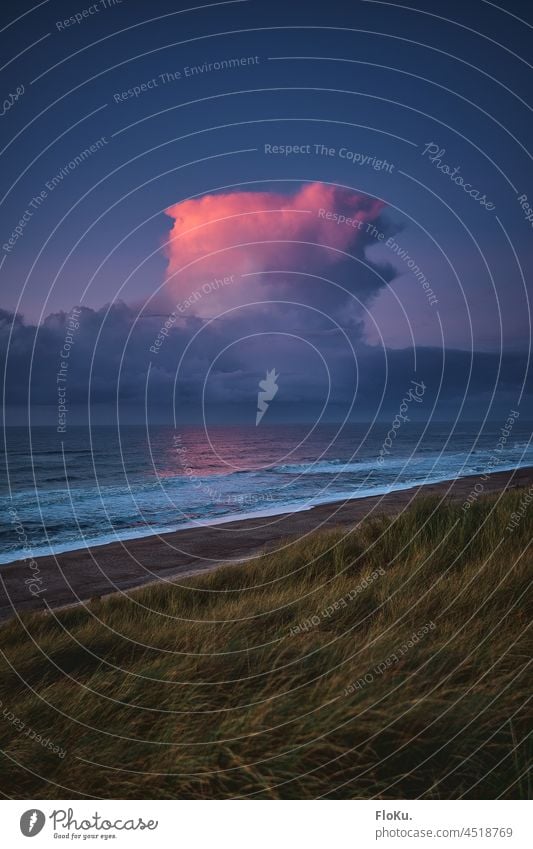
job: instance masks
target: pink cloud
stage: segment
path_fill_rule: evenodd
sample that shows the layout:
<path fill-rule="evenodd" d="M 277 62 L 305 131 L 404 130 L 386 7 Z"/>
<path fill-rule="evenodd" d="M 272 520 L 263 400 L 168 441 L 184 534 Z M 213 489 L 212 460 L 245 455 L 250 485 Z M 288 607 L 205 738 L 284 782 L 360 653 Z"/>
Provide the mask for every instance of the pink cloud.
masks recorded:
<path fill-rule="evenodd" d="M 368 240 L 365 225 L 378 217 L 384 205 L 381 201 L 348 190 L 316 182 L 302 187 L 294 194 L 237 191 L 223 194 L 213 194 L 175 204 L 165 211 L 174 221 L 165 250 L 168 258 L 167 287 L 174 297 L 187 297 L 194 283 L 231 275 L 240 280 L 240 274 L 270 270 L 306 270 L 311 261 L 316 272 L 346 258 L 336 251 L 360 253 Z M 250 293 L 250 282 L 244 279 L 237 287 Z"/>

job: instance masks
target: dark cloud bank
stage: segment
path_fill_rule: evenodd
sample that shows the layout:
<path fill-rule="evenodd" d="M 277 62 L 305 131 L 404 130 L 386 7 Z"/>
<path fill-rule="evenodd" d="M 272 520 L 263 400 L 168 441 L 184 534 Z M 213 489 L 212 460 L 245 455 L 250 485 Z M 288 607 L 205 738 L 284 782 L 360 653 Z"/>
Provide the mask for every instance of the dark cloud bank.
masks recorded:
<path fill-rule="evenodd" d="M 233 317 L 211 322 L 195 316 L 182 316 L 168 327 L 155 355 L 153 345 L 166 321 L 163 313 L 151 318 L 123 303 L 95 310 L 82 307 L 78 316 L 62 313 L 50 315 L 40 327 L 23 323 L 22 318 L 0 310 L 0 356 L 7 423 L 24 423 L 28 407 L 34 424 L 55 424 L 57 416 L 58 388 L 62 385 L 70 424 L 86 422 L 89 408 L 95 424 L 115 420 L 117 408 L 124 422 L 171 421 L 174 411 L 179 422 L 201 421 L 204 410 L 207 421 L 254 423 L 258 382 L 272 366 L 279 372 L 279 393 L 269 415 L 269 421 L 314 420 L 323 408 L 325 420 L 372 418 L 376 413 L 385 418 L 394 410 L 413 377 L 427 386 L 423 405 L 416 411 L 420 417 L 455 418 L 464 402 L 463 415 L 469 418 L 500 416 L 519 403 L 520 392 L 525 389 L 520 407 L 523 416 L 531 411 L 532 383 L 526 352 L 480 353 L 434 348 L 383 350 L 365 344 L 356 318 L 339 330 L 328 319 L 317 317 L 303 325 L 301 309 L 279 305 L 265 317 L 260 307 L 241 308 Z"/>

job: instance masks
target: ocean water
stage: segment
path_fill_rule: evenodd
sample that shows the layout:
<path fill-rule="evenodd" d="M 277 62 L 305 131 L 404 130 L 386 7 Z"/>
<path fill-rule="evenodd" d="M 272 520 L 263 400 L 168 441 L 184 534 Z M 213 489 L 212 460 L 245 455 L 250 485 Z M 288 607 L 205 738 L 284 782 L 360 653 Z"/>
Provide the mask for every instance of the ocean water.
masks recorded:
<path fill-rule="evenodd" d="M 379 494 L 423 483 L 447 480 L 460 476 L 533 465 L 532 424 L 517 419 L 502 443 L 502 422 L 486 423 L 482 431 L 476 423 L 402 424 L 383 462 L 378 461 L 391 423 L 328 425 L 310 428 L 303 425 L 246 427 L 222 426 L 216 428 L 155 426 L 148 431 L 142 427 L 98 428 L 69 427 L 67 434 L 58 434 L 54 428 L 34 428 L 30 435 L 26 428 L 5 428 L 5 457 L 0 472 L 0 563 L 108 542 L 252 515 L 262 516 L 309 508 L 316 504 Z"/>

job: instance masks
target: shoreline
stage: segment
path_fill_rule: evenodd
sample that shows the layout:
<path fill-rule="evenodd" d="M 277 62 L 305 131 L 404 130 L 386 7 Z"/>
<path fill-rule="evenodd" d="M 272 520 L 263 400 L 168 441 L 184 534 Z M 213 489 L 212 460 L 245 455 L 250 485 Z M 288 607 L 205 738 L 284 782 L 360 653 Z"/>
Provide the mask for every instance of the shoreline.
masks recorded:
<path fill-rule="evenodd" d="M 483 472 L 469 475 L 461 475 L 457 479 L 437 476 L 420 484 L 415 481 L 399 484 L 392 489 L 383 484 L 362 490 L 356 495 L 343 497 L 340 493 L 335 497 L 326 497 L 311 503 L 307 501 L 295 501 L 290 505 L 274 507 L 217 516 L 210 518 L 194 520 L 169 526 L 145 526 L 141 529 L 124 529 L 115 533 L 104 533 L 83 544 L 71 542 L 54 546 L 54 550 L 50 551 L 51 545 L 31 549 L 31 557 L 35 561 L 48 557 L 56 557 L 64 554 L 80 552 L 113 544 L 129 543 L 138 540 L 170 535 L 182 531 L 197 531 L 207 527 L 251 520 L 274 518 L 312 510 L 318 507 L 334 506 L 373 497 L 387 497 L 401 491 L 442 484 L 448 484 L 455 480 L 474 477 L 483 477 Z M 17 555 L 5 561 L 0 553 L 0 570 L 12 564 L 21 563 L 24 559 Z M 514 472 L 530 466 L 511 466 L 500 467 L 499 472 Z"/>
<path fill-rule="evenodd" d="M 1 565 L 0 621 L 5 621 L 23 612 L 55 609 L 84 603 L 92 599 L 165 581 L 174 583 L 223 565 L 248 563 L 283 542 L 283 547 L 318 530 L 351 529 L 370 515 L 395 515 L 407 508 L 417 498 L 432 495 L 463 502 L 481 486 L 477 498 L 514 488 L 533 486 L 533 467 L 517 468 L 413 486 L 379 495 L 363 495 L 352 499 L 325 503 L 298 510 L 267 516 L 235 519 L 165 532 L 160 536 L 155 534 L 112 542 L 36 557 L 31 561 L 19 560 Z M 29 562 L 37 564 L 38 569 L 30 569 Z M 34 596 L 28 587 L 32 583 Z"/>

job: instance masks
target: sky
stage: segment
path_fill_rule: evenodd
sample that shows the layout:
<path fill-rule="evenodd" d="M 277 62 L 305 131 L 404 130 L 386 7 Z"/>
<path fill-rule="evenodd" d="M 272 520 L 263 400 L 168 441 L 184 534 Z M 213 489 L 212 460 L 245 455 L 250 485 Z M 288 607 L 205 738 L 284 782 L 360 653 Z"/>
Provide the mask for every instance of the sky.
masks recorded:
<path fill-rule="evenodd" d="M 325 410 L 325 420 L 387 416 L 413 378 L 425 383 L 435 417 L 504 418 L 513 407 L 532 414 L 529 362 L 533 203 L 530 84 L 533 16 L 522 2 L 380 2 L 360 0 L 294 4 L 248 0 L 191 6 L 181 3 L 100 0 L 96 3 L 48 1 L 3 9 L 0 37 L 3 41 L 2 228 L 0 259 L 0 356 L 5 421 L 56 424 L 62 402 L 72 423 L 122 421 L 254 422 L 258 382 L 274 367 L 280 378 L 273 421 L 311 420 Z"/>

